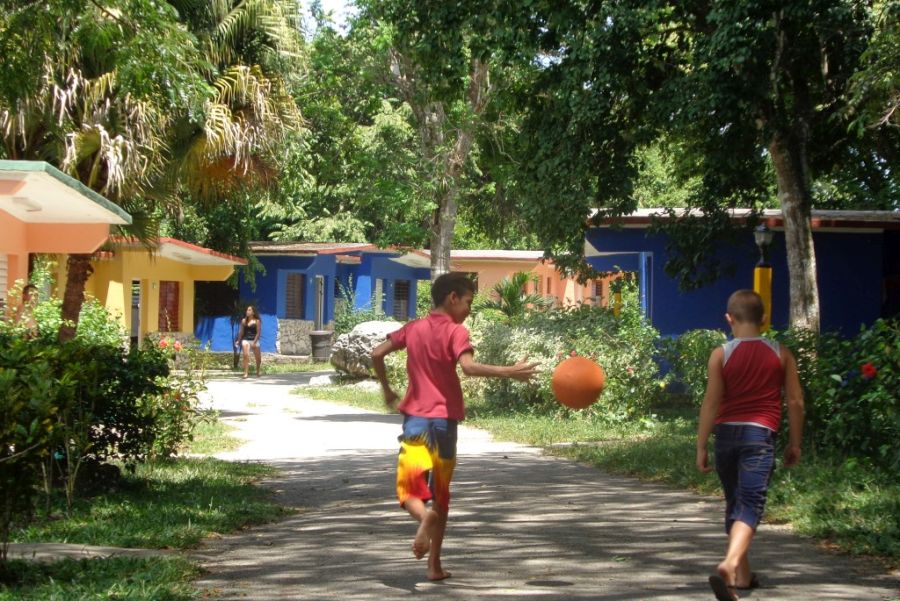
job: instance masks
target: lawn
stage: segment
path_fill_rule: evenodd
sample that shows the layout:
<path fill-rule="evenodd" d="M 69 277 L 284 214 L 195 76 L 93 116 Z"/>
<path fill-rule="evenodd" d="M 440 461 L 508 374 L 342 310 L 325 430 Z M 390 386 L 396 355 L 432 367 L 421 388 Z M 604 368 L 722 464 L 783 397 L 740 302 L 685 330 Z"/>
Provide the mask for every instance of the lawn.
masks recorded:
<path fill-rule="evenodd" d="M 254 485 L 258 480 L 274 473 L 274 468 L 258 463 L 226 462 L 207 457 L 185 457 L 139 465 L 134 473 L 125 470 L 113 491 L 75 502 L 71 515 L 64 516 L 64 499 L 57 499 L 51 516 L 41 518 L 14 534 L 13 542 L 56 542 L 176 551 L 194 548 L 205 538 L 215 534 L 233 532 L 250 525 L 273 521 L 286 514 L 287 510 L 274 503 L 264 490 Z M 198 573 L 198 567 L 181 554 L 167 553 L 148 557 L 117 557 L 74 560 L 68 559 L 47 563 L 12 561 L 0 569 L 0 601 L 36 601 L 122 599 L 171 601 L 197 598 L 192 582 Z M 217 421 L 207 421 L 196 431 L 194 441 L 184 452 L 192 455 L 207 454 L 233 448 L 237 441 L 228 435 L 229 429 Z"/>

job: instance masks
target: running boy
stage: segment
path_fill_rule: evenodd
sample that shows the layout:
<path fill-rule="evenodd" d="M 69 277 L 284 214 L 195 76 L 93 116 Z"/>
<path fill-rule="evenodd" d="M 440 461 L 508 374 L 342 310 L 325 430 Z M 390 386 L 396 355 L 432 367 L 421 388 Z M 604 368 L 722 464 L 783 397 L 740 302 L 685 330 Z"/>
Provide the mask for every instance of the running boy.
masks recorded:
<path fill-rule="evenodd" d="M 433 282 L 431 294 L 435 309 L 427 317 L 407 323 L 372 352 L 373 367 L 381 384 L 386 404 L 393 408 L 398 398 L 386 378 L 385 355 L 406 348 L 409 384 L 404 398 L 398 408 L 404 417 L 397 471 L 397 492 L 400 503 L 419 524 L 412 546 L 413 553 L 418 560 L 428 554 L 427 576 L 429 580 L 443 580 L 451 575 L 442 568 L 440 555 L 449 509 L 449 487 L 456 461 L 457 424 L 465 417 L 462 391 L 456 368 L 457 362 L 467 376 L 502 377 L 525 381 L 533 377 L 536 364 L 522 361 L 510 366 L 494 366 L 475 362 L 468 332 L 462 323 L 470 313 L 475 289 L 473 282 L 463 273 L 449 273 L 439 277 Z M 425 505 L 432 499 L 431 509 Z"/>
<path fill-rule="evenodd" d="M 796 361 L 792 353 L 777 343 L 759 336 L 764 317 L 764 307 L 761 297 L 751 290 L 737 290 L 729 298 L 725 317 L 732 330 L 734 339 L 712 351 L 708 363 L 708 384 L 700 415 L 695 463 L 700 471 L 709 472 L 707 443 L 711 432 L 715 432 L 715 468 L 722 483 L 726 500 L 725 526 L 729 539 L 726 555 L 708 581 L 718 601 L 738 601 L 737 590 L 758 587 L 756 575 L 750 570 L 748 550 L 764 510 L 769 482 L 774 468 L 774 440 L 780 424 L 783 395 L 787 404 L 789 424 L 789 440 L 784 457 L 784 466 L 791 467 L 799 463 L 804 408 Z"/>

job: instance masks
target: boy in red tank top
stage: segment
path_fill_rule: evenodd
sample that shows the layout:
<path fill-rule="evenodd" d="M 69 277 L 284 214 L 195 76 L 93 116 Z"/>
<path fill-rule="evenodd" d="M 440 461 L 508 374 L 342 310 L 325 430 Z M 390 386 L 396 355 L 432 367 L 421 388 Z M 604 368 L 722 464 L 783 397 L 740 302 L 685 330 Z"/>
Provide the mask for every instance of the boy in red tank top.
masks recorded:
<path fill-rule="evenodd" d="M 708 385 L 700 412 L 696 456 L 697 468 L 703 472 L 710 472 L 707 445 L 710 434 L 715 433 L 715 468 L 722 483 L 726 500 L 725 526 L 729 539 L 726 555 L 708 581 L 718 601 L 738 601 L 737 590 L 754 588 L 759 585 L 758 578 L 750 569 L 748 551 L 765 506 L 769 482 L 774 468 L 774 442 L 781 419 L 782 397 L 786 401 L 789 421 L 789 442 L 784 455 L 784 467 L 791 467 L 799 462 L 804 408 L 796 361 L 792 353 L 772 340 L 762 338 L 760 329 L 764 316 L 764 305 L 759 295 L 751 290 L 738 290 L 729 298 L 725 317 L 732 330 L 734 339 L 712 351 L 708 363 Z"/>
<path fill-rule="evenodd" d="M 464 418 L 463 394 L 456 368 L 458 363 L 466 376 L 499 377 L 527 381 L 534 376 L 536 363 L 521 362 L 508 366 L 489 365 L 475 362 L 468 331 L 462 324 L 470 312 L 475 290 L 474 282 L 462 273 L 448 273 L 433 281 L 431 294 L 435 308 L 427 317 L 410 322 L 392 334 L 372 352 L 373 367 L 381 384 L 386 404 L 392 408 L 399 398 L 388 383 L 384 359 L 389 353 L 406 348 L 409 381 L 406 393 L 398 408 L 404 417 L 396 480 L 398 498 L 401 505 L 419 524 L 412 546 L 414 556 L 418 559 L 428 555 L 427 576 L 429 580 L 443 580 L 451 574 L 442 568 L 440 555 L 449 511 L 449 487 L 456 462 L 457 423 Z M 432 507 L 425 505 L 431 499 Z"/>

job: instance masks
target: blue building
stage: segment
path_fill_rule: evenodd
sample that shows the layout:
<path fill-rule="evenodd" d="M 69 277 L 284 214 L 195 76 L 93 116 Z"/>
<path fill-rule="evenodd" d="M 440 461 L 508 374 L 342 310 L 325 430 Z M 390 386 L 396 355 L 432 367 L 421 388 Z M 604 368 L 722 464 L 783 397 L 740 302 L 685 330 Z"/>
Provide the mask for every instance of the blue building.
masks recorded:
<path fill-rule="evenodd" d="M 599 271 L 628 271 L 637 273 L 641 306 L 645 314 L 662 335 L 673 336 L 696 328 L 725 329 L 724 308 L 728 297 L 736 288 L 753 288 L 753 270 L 759 256 L 752 232 L 730 244 L 723 244 L 715 251 L 723 262 L 734 267 L 733 275 L 723 277 L 714 283 L 692 291 L 680 291 L 677 280 L 664 273 L 669 237 L 648 230 L 654 215 L 662 212 L 658 209 L 644 209 L 611 223 L 589 229 L 586 235 L 585 256 L 588 263 Z M 882 316 L 896 316 L 900 310 L 900 212 L 876 211 L 813 211 L 812 222 L 820 302 L 822 331 L 841 331 L 849 335 Z M 769 210 L 764 214 L 763 221 L 775 234 L 768 255 L 773 271 L 772 294 L 772 328 L 785 330 L 789 321 L 789 280 L 781 210 Z M 745 220 L 747 212 L 737 210 L 733 216 L 738 223 Z"/>
<path fill-rule="evenodd" d="M 338 303 L 351 303 L 354 309 L 372 309 L 375 304 L 386 314 L 403 321 L 415 317 L 417 280 L 430 280 L 430 267 L 426 258 L 361 243 L 290 243 L 256 242 L 249 246 L 265 270 L 255 276 L 255 288 L 241 278 L 238 292 L 241 303 L 255 305 L 260 314 L 263 325 L 260 341 L 263 352 L 304 355 L 310 352 L 309 332 L 329 329 Z M 234 338 L 234 321 L 231 316 L 205 317 L 198 325 L 196 335 L 202 343 L 210 342 L 211 351 L 231 350 Z"/>

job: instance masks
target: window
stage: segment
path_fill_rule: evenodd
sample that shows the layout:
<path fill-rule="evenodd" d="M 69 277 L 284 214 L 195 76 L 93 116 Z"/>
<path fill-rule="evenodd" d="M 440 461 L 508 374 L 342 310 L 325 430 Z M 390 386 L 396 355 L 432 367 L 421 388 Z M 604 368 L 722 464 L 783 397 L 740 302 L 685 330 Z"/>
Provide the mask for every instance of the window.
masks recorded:
<path fill-rule="evenodd" d="M 158 332 L 180 332 L 180 282 L 176 281 L 159 281 L 159 301 Z"/>
<path fill-rule="evenodd" d="M 301 273 L 288 273 L 286 278 L 285 305 L 285 317 L 289 319 L 304 319 L 304 306 L 305 276 Z"/>
<path fill-rule="evenodd" d="M 410 282 L 407 280 L 396 280 L 394 290 L 393 317 L 400 321 L 407 321 L 409 317 Z"/>

